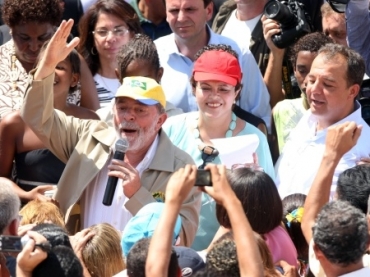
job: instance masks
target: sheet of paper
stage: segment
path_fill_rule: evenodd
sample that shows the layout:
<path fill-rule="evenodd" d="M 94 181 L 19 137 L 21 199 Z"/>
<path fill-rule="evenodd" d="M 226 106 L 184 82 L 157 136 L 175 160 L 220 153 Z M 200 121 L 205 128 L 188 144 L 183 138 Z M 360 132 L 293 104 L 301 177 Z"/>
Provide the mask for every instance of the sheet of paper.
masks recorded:
<path fill-rule="evenodd" d="M 219 152 L 219 157 L 221 161 L 226 167 L 230 169 L 233 164 L 253 163 L 253 153 L 255 153 L 257 148 L 259 144 L 259 139 L 257 135 L 253 134 L 249 135 L 245 135 L 228 138 L 216 139 L 211 140 L 214 146 Z"/>

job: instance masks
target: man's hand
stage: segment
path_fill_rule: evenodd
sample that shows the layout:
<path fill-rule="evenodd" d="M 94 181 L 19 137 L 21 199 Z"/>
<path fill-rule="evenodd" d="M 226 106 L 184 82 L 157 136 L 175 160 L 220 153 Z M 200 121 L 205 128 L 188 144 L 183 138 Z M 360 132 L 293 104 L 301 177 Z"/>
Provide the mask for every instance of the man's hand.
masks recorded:
<path fill-rule="evenodd" d="M 325 146 L 326 144 L 325 153 L 326 155 L 339 158 L 339 159 L 356 145 L 357 142 L 362 130 L 362 126 L 358 125 L 354 122 L 345 122 L 345 123 L 334 126 L 329 127 L 327 132 L 326 141 Z"/>
<path fill-rule="evenodd" d="M 107 176 L 111 176 L 119 178 L 123 180 L 122 182 L 124 193 L 126 197 L 131 198 L 141 187 L 141 182 L 139 174 L 135 167 L 131 166 L 129 163 L 122 161 L 113 159 L 112 164 L 107 167 L 110 171 Z"/>
<path fill-rule="evenodd" d="M 211 171 L 212 186 L 206 186 L 202 188 L 205 192 L 211 196 L 216 202 L 225 207 L 226 201 L 233 201 L 236 197 L 234 192 L 231 188 L 226 175 L 226 167 L 223 165 L 219 165 L 209 164 L 204 168 Z"/>
<path fill-rule="evenodd" d="M 284 274 L 281 274 L 277 269 L 278 276 L 296 277 L 299 277 L 298 271 L 296 267 L 291 265 L 286 262 L 282 260 L 274 264 L 282 268 L 284 272 Z"/>
<path fill-rule="evenodd" d="M 189 194 L 189 193 L 194 186 L 196 178 L 197 170 L 196 165 L 186 165 L 185 168 L 181 168 L 174 173 L 169 180 L 167 184 L 166 191 L 166 202 L 173 202 L 177 203 L 181 206 Z"/>
<path fill-rule="evenodd" d="M 284 56 L 285 49 L 281 49 L 276 46 L 275 45 L 272 40 L 272 36 L 281 33 L 280 25 L 277 21 L 270 19 L 268 19 L 264 14 L 261 19 L 263 26 L 263 32 L 266 43 L 269 48 L 274 55 Z"/>
<path fill-rule="evenodd" d="M 37 265 L 47 258 L 47 253 L 43 251 L 40 247 L 35 247 L 35 244 L 40 244 L 47 241 L 45 237 L 38 233 L 33 231 L 30 231 L 27 233 L 30 239 L 26 244 L 22 251 L 18 254 L 17 259 L 17 275 L 24 276 L 32 276 L 32 272 Z"/>
<path fill-rule="evenodd" d="M 64 60 L 74 48 L 78 45 L 79 41 L 78 37 L 73 38 L 72 41 L 67 44 L 67 39 L 69 36 L 74 22 L 71 18 L 67 21 L 63 20 L 55 33 L 48 44 L 43 54 L 37 70 L 34 76 L 34 80 L 41 80 L 46 77 L 50 75 L 51 72 L 53 72 L 58 63 Z"/>

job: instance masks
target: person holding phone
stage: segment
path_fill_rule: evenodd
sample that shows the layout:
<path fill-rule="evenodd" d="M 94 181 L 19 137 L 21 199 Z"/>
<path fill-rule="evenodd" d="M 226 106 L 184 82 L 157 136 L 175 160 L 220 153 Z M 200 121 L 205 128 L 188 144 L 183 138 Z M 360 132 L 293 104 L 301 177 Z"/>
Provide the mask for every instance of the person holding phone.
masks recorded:
<path fill-rule="evenodd" d="M 221 164 L 217 151 L 212 143 L 211 139 L 226 138 L 250 134 L 256 134 L 259 139 L 259 145 L 256 152 L 260 165 L 267 174 L 274 178 L 274 171 L 271 156 L 266 137 L 258 128 L 236 116 L 233 110 L 234 105 L 240 94 L 242 75 L 236 52 L 232 50 L 230 46 L 222 45 L 207 45 L 197 53 L 192 76 L 190 81 L 198 106 L 199 111 L 180 115 L 169 118 L 163 125 L 163 129 L 175 145 L 191 155 L 196 164 L 202 168 L 209 162 Z M 203 194 L 200 223 L 195 241 L 191 247 L 200 250 L 207 248 L 219 226 L 216 219 L 214 202 L 210 197 Z"/>

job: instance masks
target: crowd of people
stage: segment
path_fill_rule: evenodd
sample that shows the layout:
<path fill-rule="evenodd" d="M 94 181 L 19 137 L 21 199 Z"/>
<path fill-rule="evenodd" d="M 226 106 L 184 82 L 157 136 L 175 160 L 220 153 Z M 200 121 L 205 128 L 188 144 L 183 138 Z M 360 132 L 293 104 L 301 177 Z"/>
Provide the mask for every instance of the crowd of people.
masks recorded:
<path fill-rule="evenodd" d="M 2 0 L 1 8 L 0 44 L 0 277 L 52 276 L 71 277 L 176 276 L 355 277 L 370 276 L 370 149 L 369 89 L 366 85 L 369 77 L 370 5 L 368 0 L 331 1 L 297 0 L 114 0 Z"/>

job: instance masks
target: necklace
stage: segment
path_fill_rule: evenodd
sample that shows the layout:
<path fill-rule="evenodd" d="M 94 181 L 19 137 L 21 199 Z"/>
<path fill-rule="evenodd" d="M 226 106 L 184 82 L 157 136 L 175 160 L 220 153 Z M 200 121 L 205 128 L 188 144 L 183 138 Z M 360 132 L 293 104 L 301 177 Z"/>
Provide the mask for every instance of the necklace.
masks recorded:
<path fill-rule="evenodd" d="M 225 137 L 228 138 L 232 137 L 233 131 L 236 127 L 236 120 L 237 118 L 234 112 L 232 112 L 232 118 L 230 123 L 228 129 L 225 134 Z M 200 133 L 198 123 L 199 118 L 198 117 L 194 128 L 194 138 L 200 141 L 201 141 L 200 137 Z"/>

